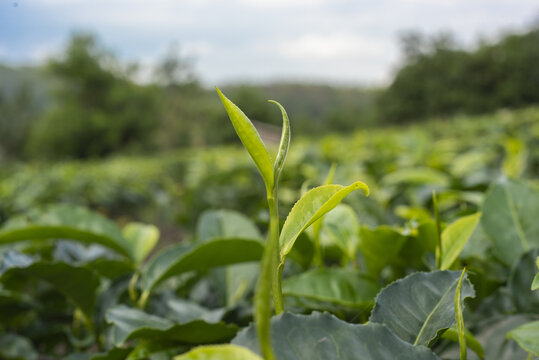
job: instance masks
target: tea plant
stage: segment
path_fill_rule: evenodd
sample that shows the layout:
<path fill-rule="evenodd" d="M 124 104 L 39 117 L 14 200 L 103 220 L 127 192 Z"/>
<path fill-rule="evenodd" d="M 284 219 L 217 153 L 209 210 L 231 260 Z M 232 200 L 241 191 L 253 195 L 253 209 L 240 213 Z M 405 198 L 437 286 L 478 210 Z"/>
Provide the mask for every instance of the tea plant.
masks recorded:
<path fill-rule="evenodd" d="M 371 198 L 352 195 L 360 188 L 367 197 L 370 189 L 360 180 L 346 186 L 330 184 L 336 174 L 333 166 L 323 185 L 304 191 L 281 224 L 278 200 L 284 196 L 279 190 L 290 143 L 290 123 L 285 109 L 277 103 L 283 118 L 282 136 L 276 155 L 273 159 L 248 117 L 218 90 L 220 97 L 236 131 L 263 179 L 270 219 L 266 236 L 250 218 L 230 210 L 208 210 L 199 218 L 194 239 L 174 244 L 153 253 L 159 242 L 159 230 L 151 225 L 130 222 L 121 227 L 96 212 L 69 204 L 37 207 L 10 219 L 0 228 L 2 262 L 0 269 L 0 359 L 34 359 L 47 356 L 73 359 L 233 359 L 237 360 L 284 359 L 521 359 L 539 357 L 539 295 L 538 286 L 539 226 L 535 220 L 539 210 L 539 192 L 528 181 L 509 179 L 494 182 L 477 206 L 452 216 L 449 225 L 442 221 L 444 208 L 454 194 L 438 191 L 432 198 L 432 213 L 420 206 L 400 206 L 396 211 L 407 221 L 401 225 L 366 226 L 359 211 L 357 203 L 373 205 Z M 429 197 L 432 191 L 410 192 L 410 188 L 434 183 L 449 186 L 447 176 L 439 171 L 401 168 L 383 178 L 388 201 Z"/>

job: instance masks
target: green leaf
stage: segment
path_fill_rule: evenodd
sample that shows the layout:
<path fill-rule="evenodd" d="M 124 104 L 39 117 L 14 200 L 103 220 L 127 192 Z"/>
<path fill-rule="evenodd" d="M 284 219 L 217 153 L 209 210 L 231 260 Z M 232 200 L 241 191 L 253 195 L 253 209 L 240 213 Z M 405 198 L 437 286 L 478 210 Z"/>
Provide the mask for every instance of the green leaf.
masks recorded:
<path fill-rule="evenodd" d="M 502 163 L 502 173 L 509 177 L 516 178 L 520 177 L 524 171 L 526 167 L 527 157 L 527 153 L 526 144 L 523 140 L 515 138 L 508 138 L 503 141 L 503 145 L 505 150 L 505 155 L 504 159 Z"/>
<path fill-rule="evenodd" d="M 406 241 L 406 237 L 402 235 L 394 229 L 388 226 L 381 226 L 373 230 L 366 227 L 361 227 L 359 234 L 359 244 L 358 246 L 362 254 L 367 269 L 373 276 L 378 277 L 382 269 L 393 261 L 398 255 L 402 247 Z"/>
<path fill-rule="evenodd" d="M 354 190 L 363 189 L 368 196 L 369 190 L 366 184 L 359 181 L 345 187 L 340 185 L 324 185 L 313 189 L 309 191 L 299 200 L 296 203 L 290 212 L 283 226 L 279 240 L 280 246 L 281 262 L 284 262 L 284 258 L 291 250 L 297 238 L 305 229 L 322 216 L 334 208 L 349 194 Z"/>
<path fill-rule="evenodd" d="M 522 348 L 528 352 L 532 353 L 537 356 L 539 356 L 539 321 L 535 321 L 527 323 L 516 328 L 507 333 L 507 338 L 515 340 Z"/>
<path fill-rule="evenodd" d="M 216 89 L 227 112 L 237 134 L 246 149 L 255 163 L 264 180 L 268 194 L 271 194 L 274 184 L 274 174 L 272 162 L 269 154 L 256 129 L 246 115 L 217 88 Z"/>
<path fill-rule="evenodd" d="M 272 319 L 272 347 L 275 353 L 275 358 L 279 360 L 357 360 L 359 355 L 362 360 L 398 359 L 403 360 L 416 360 L 439 359 L 430 350 L 422 346 L 413 346 L 403 341 L 396 336 L 386 327 L 378 324 L 359 325 L 346 323 L 329 314 L 314 313 L 308 316 L 285 313 Z M 240 332 L 232 343 L 247 347 L 260 355 L 259 345 L 254 326 L 252 325 Z"/>
<path fill-rule="evenodd" d="M 477 339 L 482 343 L 485 350 L 485 359 L 507 360 L 522 359 L 526 359 L 527 353 L 513 340 L 507 338 L 507 334 L 514 329 L 519 327 L 532 321 L 539 321 L 539 316 L 530 314 L 518 314 L 516 315 L 503 315 L 487 320 L 480 324 L 479 328 L 475 331 Z"/>
<path fill-rule="evenodd" d="M 100 284 L 99 277 L 92 271 L 86 268 L 73 266 L 62 262 L 36 262 L 31 258 L 25 255 L 13 252 L 10 252 L 4 255 L 1 277 L 3 281 L 12 277 L 30 277 L 44 281 L 52 285 L 78 308 L 86 314 L 89 318 L 93 315 L 95 308 L 96 293 Z"/>
<path fill-rule="evenodd" d="M 465 273 L 465 269 L 463 269 L 455 292 L 455 298 L 454 302 L 456 322 L 456 327 L 458 335 L 458 339 L 460 350 L 460 360 L 466 360 L 467 355 L 466 348 L 466 340 L 465 333 L 464 320 L 462 312 L 462 301 L 461 296 L 462 284 Z"/>
<path fill-rule="evenodd" d="M 539 272 L 535 275 L 535 276 L 531 286 L 531 290 L 534 291 L 539 289 Z M 539 257 L 537 257 L 536 262 L 536 267 L 537 265 L 536 271 L 539 271 L 539 261 Z"/>
<path fill-rule="evenodd" d="M 484 231 L 493 243 L 493 249 L 498 258 L 511 267 L 523 253 L 533 248 L 539 248 L 539 223 L 536 218 L 539 213 L 539 192 L 522 182 L 515 180 L 506 180 L 491 187 L 486 196 L 482 209 L 481 225 Z"/>
<path fill-rule="evenodd" d="M 194 320 L 183 323 L 176 323 L 167 319 L 148 314 L 140 310 L 131 308 L 122 305 L 111 309 L 107 313 L 106 318 L 108 322 L 114 325 L 112 331 L 114 342 L 118 346 L 128 341 L 138 339 L 143 339 L 147 341 L 165 343 L 170 342 L 197 345 L 195 344 L 208 344 L 218 342 L 224 342 L 230 340 L 236 333 L 238 329 L 236 325 L 229 325 L 222 322 L 213 323 L 209 323 L 203 320 Z"/>
<path fill-rule="evenodd" d="M 332 269 L 316 269 L 288 278 L 283 281 L 283 295 L 324 302 L 328 302 L 353 308 L 370 308 L 374 303 L 374 299 L 380 288 L 378 284 L 370 278 L 353 269 L 334 268 Z"/>
<path fill-rule="evenodd" d="M 283 121 L 282 132 L 280 141 L 279 148 L 275 161 L 274 166 L 274 180 L 276 184 L 279 179 L 282 170 L 284 166 L 290 143 L 291 136 L 290 131 L 290 124 L 288 116 L 285 110 L 282 105 L 275 101 L 271 100 L 269 102 L 276 104 L 280 108 L 282 115 Z"/>
<path fill-rule="evenodd" d="M 530 285 L 533 281 L 536 268 L 536 259 L 539 254 L 539 249 L 534 249 L 524 254 L 515 265 L 509 278 L 507 286 L 511 295 L 512 295 L 514 305 L 519 313 L 536 313 L 539 308 L 539 292 L 533 291 L 530 289 Z"/>
<path fill-rule="evenodd" d="M 7 360 L 38 360 L 38 354 L 35 349 L 31 341 L 27 338 L 14 334 L 5 333 L 0 335 L 0 358 Z"/>
<path fill-rule="evenodd" d="M 437 271 L 428 273 L 422 272 L 410 275 L 391 284 L 380 292 L 376 299 L 376 303 L 370 318 L 370 322 L 381 323 L 385 325 L 402 339 L 412 344 L 429 346 L 436 338 L 440 330 L 444 330 L 450 327 L 455 321 L 455 313 L 454 302 L 456 289 L 461 275 L 459 271 Z M 467 279 L 463 284 L 462 295 L 463 299 L 474 296 L 474 289 Z"/>
<path fill-rule="evenodd" d="M 203 213 L 199 219 L 197 225 L 197 241 L 207 241 L 212 239 L 221 238 L 219 239 L 228 238 L 263 239 L 256 225 L 248 218 L 244 215 L 235 211 L 221 209 L 223 210 L 210 210 Z"/>
<path fill-rule="evenodd" d="M 222 210 L 210 210 L 203 213 L 197 224 L 197 241 L 207 241 L 215 239 L 236 238 L 254 239 L 263 241 L 263 237 L 258 229 L 251 219 L 236 211 L 220 209 Z M 221 277 L 224 287 L 227 306 L 232 306 L 238 301 L 250 290 L 258 275 L 259 268 L 258 264 L 248 263 L 243 264 L 230 265 L 222 269 L 216 269 L 215 274 Z"/>
<path fill-rule="evenodd" d="M 359 224 L 357 219 L 357 215 L 349 205 L 339 204 L 322 218 L 321 239 L 321 243 L 325 246 L 335 245 L 340 248 L 343 253 L 350 259 L 355 259 L 358 243 Z"/>
<path fill-rule="evenodd" d="M 401 168 L 385 176 L 381 181 L 387 185 L 397 185 L 401 184 L 412 185 L 425 185 L 427 184 L 432 185 L 447 186 L 449 183 L 449 177 L 443 172 L 430 168 Z"/>
<path fill-rule="evenodd" d="M 174 360 L 263 360 L 261 357 L 247 349 L 236 345 L 215 345 L 211 346 L 204 346 L 196 348 L 184 354 L 174 357 Z"/>
<path fill-rule="evenodd" d="M 24 215 L 8 221 L 0 231 L 0 244 L 5 244 L 28 240 L 53 238 L 60 239 L 68 239 L 88 244 L 94 243 L 102 245 L 128 257 L 133 258 L 129 245 L 124 238 L 120 229 L 111 221 L 100 215 L 85 208 L 68 205 L 55 205 L 31 210 Z"/>
<path fill-rule="evenodd" d="M 158 228 L 152 225 L 142 224 L 144 223 L 130 222 L 122 230 L 124 237 L 131 248 L 134 259 L 137 264 L 141 264 L 149 253 L 154 249 L 159 239 L 160 233 Z"/>
<path fill-rule="evenodd" d="M 444 229 L 442 236 L 441 270 L 448 270 L 458 257 L 479 222 L 480 216 L 480 212 L 475 214 L 460 218 Z"/>
<path fill-rule="evenodd" d="M 196 270 L 205 270 L 214 267 L 227 265 L 244 262 L 257 261 L 262 257 L 263 249 L 263 245 L 259 240 L 239 239 L 216 239 L 211 241 L 203 243 L 187 244 L 178 244 L 164 249 L 152 258 L 143 270 L 142 277 L 142 287 L 144 291 L 148 292 L 161 282 L 166 279 L 184 272 Z"/>

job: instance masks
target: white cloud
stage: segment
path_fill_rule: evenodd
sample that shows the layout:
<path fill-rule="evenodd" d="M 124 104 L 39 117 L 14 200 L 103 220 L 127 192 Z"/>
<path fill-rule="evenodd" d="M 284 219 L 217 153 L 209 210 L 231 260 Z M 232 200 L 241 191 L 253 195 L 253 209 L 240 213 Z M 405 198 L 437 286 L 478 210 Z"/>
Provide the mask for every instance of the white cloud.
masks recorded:
<path fill-rule="evenodd" d="M 283 57 L 308 61 L 320 61 L 337 60 L 349 57 L 369 57 L 382 55 L 384 48 L 381 43 L 368 38 L 353 34 L 338 33 L 332 34 L 307 34 L 291 41 L 286 41 L 276 45 L 277 51 Z"/>

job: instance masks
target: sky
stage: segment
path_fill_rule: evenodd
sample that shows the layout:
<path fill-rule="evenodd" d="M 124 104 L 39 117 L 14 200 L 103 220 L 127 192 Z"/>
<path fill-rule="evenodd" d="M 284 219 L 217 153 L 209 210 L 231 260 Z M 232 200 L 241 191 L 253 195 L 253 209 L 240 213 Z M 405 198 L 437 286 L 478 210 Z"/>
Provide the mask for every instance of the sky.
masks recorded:
<path fill-rule="evenodd" d="M 494 39 L 504 31 L 523 31 L 539 18 L 539 2 L 533 0 L 217 0 L 0 0 L 0 63 L 16 64 L 39 64 L 60 53 L 73 31 L 88 31 L 96 34 L 101 44 L 126 62 L 137 61 L 142 67 L 141 77 L 149 76 L 150 70 L 165 55 L 172 44 L 176 44 L 182 57 L 190 60 L 196 74 L 207 85 L 220 85 L 237 81 L 260 82 L 285 81 L 305 81 L 374 86 L 386 84 L 391 80 L 400 61 L 400 54 L 398 38 L 402 31 L 415 30 L 431 35 L 444 31 L 451 31 L 460 43 L 469 46 L 475 44 L 478 38 Z"/>

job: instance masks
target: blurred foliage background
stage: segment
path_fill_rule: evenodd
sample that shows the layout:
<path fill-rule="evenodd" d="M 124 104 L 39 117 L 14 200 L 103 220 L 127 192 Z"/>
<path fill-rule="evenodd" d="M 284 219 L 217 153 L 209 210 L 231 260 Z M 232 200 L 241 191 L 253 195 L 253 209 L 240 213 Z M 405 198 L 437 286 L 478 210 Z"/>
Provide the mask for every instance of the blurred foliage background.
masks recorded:
<path fill-rule="evenodd" d="M 231 127 L 226 126 L 226 117 L 213 90 L 203 86 L 187 60 L 180 57 L 173 47 L 154 70 L 151 83 L 141 84 L 132 80 L 138 65 L 122 63 L 93 36 L 87 33 L 75 33 L 61 55 L 42 67 L 20 68 L 0 66 L 0 160 L 6 162 L 40 159 L 96 159 L 119 153 L 128 154 L 148 154 L 171 149 L 233 143 L 236 139 Z M 402 124 L 466 114 L 484 114 L 503 108 L 516 109 L 539 103 L 539 45 L 539 29 L 535 24 L 525 33 L 507 34 L 492 42 L 482 42 L 472 49 L 461 47 L 449 33 L 428 37 L 417 32 L 407 32 L 400 37 L 403 60 L 388 88 L 364 88 L 295 83 L 249 84 L 233 84 L 223 87 L 227 94 L 257 123 L 280 125 L 279 115 L 265 100 L 277 98 L 293 116 L 294 133 L 317 136 L 329 133 L 341 133 L 389 124 Z M 265 127 L 269 135 L 277 130 Z"/>
<path fill-rule="evenodd" d="M 477 207 L 487 186 L 499 176 L 522 177 L 537 181 L 539 170 L 539 67 L 539 28 L 535 25 L 522 33 L 507 33 L 495 41 L 478 43 L 474 48 L 462 48 L 449 33 L 428 37 L 416 32 L 404 33 L 401 38 L 403 60 L 388 88 L 367 88 L 303 83 L 229 84 L 221 88 L 255 123 L 270 148 L 279 139 L 281 118 L 278 110 L 266 99 L 277 99 L 291 115 L 294 142 L 283 178 L 281 206 L 291 208 L 302 187 L 321 185 L 332 162 L 339 164 L 335 182 L 344 184 L 361 178 L 373 189 L 371 198 L 353 203 L 362 220 L 371 225 L 400 223 L 417 215 L 417 209 L 429 208 L 432 189 L 440 193 L 441 205 L 448 219 Z M 0 67 L 0 221 L 38 205 L 60 202 L 85 205 L 107 214 L 121 223 L 135 219 L 159 225 L 166 239 L 179 239 L 190 234 L 198 216 L 206 209 L 225 208 L 240 210 L 263 224 L 267 221 L 261 181 L 246 155 L 237 146 L 238 140 L 213 89 L 204 86 L 188 61 L 173 47 L 153 70 L 151 81 L 142 84 L 134 80 L 138 65 L 123 63 L 90 33 L 75 33 L 61 55 L 40 67 Z"/>

